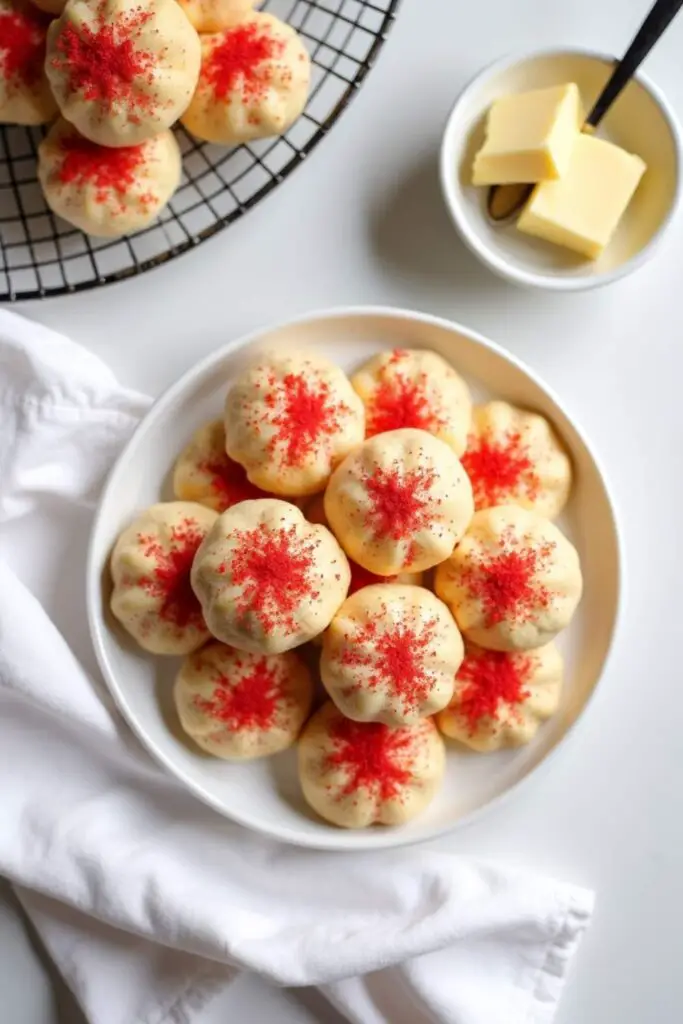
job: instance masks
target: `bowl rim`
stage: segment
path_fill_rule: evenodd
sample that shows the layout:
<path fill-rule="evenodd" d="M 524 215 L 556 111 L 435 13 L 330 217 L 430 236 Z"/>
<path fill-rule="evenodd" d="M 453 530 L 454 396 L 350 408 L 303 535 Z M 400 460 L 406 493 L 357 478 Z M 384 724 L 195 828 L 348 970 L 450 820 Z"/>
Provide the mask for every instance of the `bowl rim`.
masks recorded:
<path fill-rule="evenodd" d="M 608 476 L 581 426 L 550 386 L 522 360 L 499 344 L 453 320 L 406 308 L 376 305 L 355 305 L 327 308 L 263 325 L 222 345 L 189 368 L 154 400 L 119 454 L 104 484 L 91 525 L 87 551 L 85 588 L 88 627 L 100 672 L 119 712 L 147 753 L 171 776 L 202 802 L 228 820 L 274 840 L 305 848 L 341 852 L 360 852 L 409 846 L 440 838 L 470 825 L 502 804 L 549 765 L 587 717 L 587 712 L 612 661 L 623 624 L 625 597 L 625 568 L 622 529 Z M 184 773 L 147 735 L 145 728 L 128 706 L 126 697 L 109 662 L 104 635 L 108 627 L 102 609 L 102 561 L 99 553 L 101 525 L 112 492 L 128 458 L 155 419 L 169 410 L 180 396 L 230 354 L 245 348 L 270 334 L 323 320 L 342 320 L 349 317 L 392 318 L 430 326 L 463 336 L 506 361 L 525 374 L 557 407 L 568 420 L 595 467 L 603 486 L 615 538 L 617 576 L 613 625 L 600 673 L 579 714 L 541 761 L 504 791 L 455 821 L 425 829 L 421 835 L 402 835 L 401 830 L 351 830 L 330 828 L 328 832 L 309 837 L 289 827 L 271 829 L 243 814 L 228 814 L 220 801 Z"/>
<path fill-rule="evenodd" d="M 675 190 L 668 212 L 656 232 L 642 248 L 623 263 L 608 272 L 577 274 L 570 276 L 553 275 L 517 267 L 506 259 L 497 255 L 465 221 L 460 212 L 459 195 L 462 191 L 458 176 L 453 176 L 451 155 L 453 147 L 454 126 L 465 104 L 489 78 L 516 65 L 543 58 L 565 55 L 578 55 L 606 64 L 614 63 L 615 57 L 599 50 L 578 46 L 561 46 L 528 51 L 515 51 L 496 59 L 474 75 L 460 92 L 447 117 L 440 148 L 439 173 L 442 193 L 451 219 L 462 240 L 470 251 L 498 276 L 524 286 L 559 292 L 567 292 L 593 289 L 614 282 L 638 269 L 651 258 L 671 225 L 680 208 L 683 191 L 683 132 L 671 104 L 661 89 L 645 73 L 637 72 L 633 77 L 650 95 L 659 108 L 673 141 L 676 159 Z"/>

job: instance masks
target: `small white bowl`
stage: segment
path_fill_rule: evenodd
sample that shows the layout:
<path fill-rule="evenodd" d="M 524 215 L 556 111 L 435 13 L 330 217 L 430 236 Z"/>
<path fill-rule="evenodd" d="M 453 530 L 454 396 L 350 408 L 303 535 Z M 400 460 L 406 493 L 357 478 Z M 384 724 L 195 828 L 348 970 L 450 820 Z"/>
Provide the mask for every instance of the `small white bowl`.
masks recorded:
<path fill-rule="evenodd" d="M 588 289 L 615 281 L 643 265 L 651 256 L 673 218 L 680 201 L 683 152 L 680 129 L 670 106 L 659 90 L 642 74 L 631 80 L 602 122 L 597 134 L 642 157 L 649 167 L 609 246 L 597 261 L 588 261 L 567 250 L 520 233 L 514 224 L 493 225 L 486 214 L 487 189 L 471 186 L 471 172 L 474 156 L 484 140 L 485 115 L 494 100 L 503 95 L 570 82 L 578 84 L 584 108 L 588 113 L 612 71 L 614 60 L 602 54 L 576 49 L 564 49 L 507 57 L 488 67 L 474 79 L 459 97 L 448 119 L 441 150 L 440 173 L 445 200 L 456 227 L 466 245 L 496 274 L 523 285 L 559 291 Z"/>

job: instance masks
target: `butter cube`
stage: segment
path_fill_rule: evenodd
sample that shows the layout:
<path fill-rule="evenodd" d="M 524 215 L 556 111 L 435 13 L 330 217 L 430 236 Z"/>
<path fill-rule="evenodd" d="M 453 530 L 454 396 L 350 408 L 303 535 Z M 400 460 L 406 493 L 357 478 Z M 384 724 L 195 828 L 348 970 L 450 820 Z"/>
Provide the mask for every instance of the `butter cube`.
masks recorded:
<path fill-rule="evenodd" d="M 494 102 L 488 114 L 485 143 L 475 157 L 472 181 L 474 185 L 487 185 L 521 183 L 533 183 L 561 177 L 567 169 L 574 142 L 582 121 L 579 91 L 575 83 L 503 97 Z"/>
<path fill-rule="evenodd" d="M 611 239 L 646 169 L 645 161 L 613 144 L 586 134 L 580 134 L 576 139 L 566 174 L 559 180 L 538 184 L 517 222 L 519 230 L 573 250 L 592 259 L 598 258 Z"/>

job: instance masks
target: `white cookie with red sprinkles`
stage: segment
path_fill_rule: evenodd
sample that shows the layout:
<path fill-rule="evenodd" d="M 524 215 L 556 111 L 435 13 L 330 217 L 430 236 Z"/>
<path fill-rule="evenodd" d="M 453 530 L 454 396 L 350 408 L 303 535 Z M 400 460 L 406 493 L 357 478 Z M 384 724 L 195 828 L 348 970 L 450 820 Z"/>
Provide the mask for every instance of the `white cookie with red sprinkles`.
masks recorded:
<path fill-rule="evenodd" d="M 518 505 L 551 519 L 559 516 L 569 497 L 572 480 L 571 462 L 549 422 L 543 416 L 516 407 L 501 401 L 495 401 L 474 408 L 467 449 L 461 459 L 471 482 L 477 509 L 510 504 Z"/>
<path fill-rule="evenodd" d="M 556 646 L 552 643 L 534 650 L 511 652 L 486 650 L 469 644 L 463 662 L 456 676 L 454 695 L 448 707 L 436 716 L 437 726 L 447 736 L 481 753 L 526 745 L 532 741 L 542 724 L 557 711 L 561 697 L 563 678 L 563 659 Z"/>
<path fill-rule="evenodd" d="M 316 493 L 324 489 L 335 466 L 364 439 L 364 408 L 343 371 L 322 357 L 306 352 L 285 351 L 267 354 L 238 378 L 228 392 L 225 408 L 225 424 L 228 454 L 245 468 L 250 481 L 260 488 L 282 496 L 303 496 Z"/>
<path fill-rule="evenodd" d="M 221 513 L 239 502 L 273 496 L 257 487 L 248 480 L 245 469 L 227 455 L 226 448 L 225 428 L 222 420 L 214 420 L 200 427 L 175 462 L 173 477 L 173 490 L 177 499 L 196 501 Z"/>
<path fill-rule="evenodd" d="M 437 353 L 424 349 L 397 349 L 377 354 L 351 377 L 352 385 L 363 400 L 366 410 L 366 436 L 370 437 L 390 431 L 405 428 L 425 430 L 445 441 L 459 456 L 465 450 L 470 423 L 472 404 L 468 386 L 452 366 Z"/>
<path fill-rule="evenodd" d="M 55 98 L 63 116 L 91 141 L 107 147 L 134 146 L 171 127 L 188 106 L 198 80 L 201 58 L 200 38 L 176 0 L 68 0 L 63 12 L 49 27 L 45 68 Z"/>
<path fill-rule="evenodd" d="M 98 237 L 117 238 L 143 229 L 157 217 L 178 187 L 181 176 L 181 154 L 173 132 L 165 131 L 136 146 L 111 148 L 99 145 L 85 138 L 66 120 L 59 119 L 39 145 L 38 175 L 47 203 L 55 213 L 87 234 Z"/>
<path fill-rule="evenodd" d="M 299 777 L 304 797 L 312 809 L 325 820 L 341 827 L 359 829 L 377 824 L 391 826 L 404 824 L 424 811 L 439 790 L 445 767 L 445 746 L 432 719 L 425 719 L 410 727 L 392 728 L 380 723 L 358 723 L 345 718 L 332 702 L 328 702 L 310 719 L 301 736 L 298 748 Z"/>
<path fill-rule="evenodd" d="M 349 596 L 364 587 L 376 584 L 398 583 L 419 586 L 423 584 L 424 573 L 420 572 L 414 573 L 403 572 L 390 576 L 381 576 L 365 569 L 349 558 L 349 564 L 351 572 L 351 580 L 349 588 Z M 311 522 L 330 527 L 324 509 L 324 494 L 319 494 L 305 505 L 304 512 L 307 519 Z"/>
<path fill-rule="evenodd" d="M 360 722 L 380 722 L 393 727 L 413 724 L 445 708 L 452 699 L 455 675 L 463 659 L 464 647 L 460 633 L 447 606 L 426 588 L 407 585 L 385 585 L 366 586 L 345 600 L 324 635 L 320 670 L 323 683 L 330 697 L 346 717 Z"/>
<path fill-rule="evenodd" d="M 382 576 L 425 571 L 447 558 L 469 525 L 474 509 L 471 486 L 459 459 L 445 442 L 422 430 L 402 429 L 370 438 L 354 450 L 335 471 L 325 493 L 325 512 L 332 529 L 350 558 L 369 571 Z"/>
<path fill-rule="evenodd" d="M 221 31 L 201 36 L 201 69 L 196 91 L 182 119 L 183 126 L 199 139 L 224 145 L 233 145 L 284 133 L 303 112 L 308 98 L 311 70 L 310 57 L 302 39 L 292 27 L 271 14 L 256 12 L 228 25 Z"/>
<path fill-rule="evenodd" d="M 57 112 L 57 107 L 44 71 L 49 19 L 30 4 L 17 0 L 0 0 L 0 123 L 31 126 L 45 123 L 51 120 Z"/>
<path fill-rule="evenodd" d="M 210 631 L 216 638 L 241 650 L 264 654 L 281 653 L 306 643 L 325 629 L 346 597 L 350 580 L 348 560 L 332 533 L 324 527 L 309 523 L 295 505 L 275 498 L 240 502 L 219 517 L 197 553 L 192 572 L 192 585 L 201 605 Z"/>
<path fill-rule="evenodd" d="M 466 534 L 449 558 L 438 567 L 435 577 L 435 592 L 450 608 L 466 641 L 495 650 L 528 650 L 543 646 L 569 625 L 581 598 L 582 576 L 578 553 L 572 544 L 553 523 L 533 512 L 511 505 L 482 510 L 476 513 Z"/>
<path fill-rule="evenodd" d="M 181 668 L 174 685 L 174 699 L 182 729 L 198 746 L 211 755 L 228 760 L 245 760 L 274 755 L 293 745 L 310 712 L 313 690 L 310 671 L 295 651 L 267 656 L 236 650 L 218 642 L 212 642 L 187 658 Z"/>
<path fill-rule="evenodd" d="M 110 604 L 113 615 L 142 648 L 151 653 L 162 655 L 186 655 L 205 643 L 210 635 L 191 585 L 191 569 L 196 552 L 216 521 L 216 513 L 198 504 L 186 502 L 170 502 L 153 505 L 120 534 L 112 553 L 110 564 L 113 587 Z"/>
<path fill-rule="evenodd" d="M 395 583 L 421 586 L 425 573 L 401 573 L 390 576 L 380 576 L 365 569 L 349 558 L 351 577 L 348 593 L 348 597 L 366 587 L 379 584 L 385 585 Z M 310 522 L 320 524 L 329 527 L 324 508 L 324 494 L 319 494 L 306 504 L 304 510 L 306 517 Z M 324 634 L 320 634 L 311 641 L 317 646 L 322 645 Z"/>

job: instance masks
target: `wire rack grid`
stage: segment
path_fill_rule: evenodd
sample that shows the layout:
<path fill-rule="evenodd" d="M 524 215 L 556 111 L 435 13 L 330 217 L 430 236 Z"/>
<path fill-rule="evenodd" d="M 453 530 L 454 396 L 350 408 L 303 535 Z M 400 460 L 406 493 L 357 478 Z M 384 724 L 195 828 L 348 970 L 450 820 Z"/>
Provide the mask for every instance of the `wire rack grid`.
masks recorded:
<path fill-rule="evenodd" d="M 360 87 L 376 59 L 401 0 L 268 0 L 260 6 L 293 26 L 304 38 L 312 59 L 312 86 L 305 112 L 285 135 L 230 149 L 200 142 L 179 126 L 175 129 L 183 156 L 182 184 L 158 219 L 142 232 L 116 240 L 90 238 L 55 216 L 46 205 L 36 175 L 37 146 L 45 130 L 0 125 L 0 302 L 68 294 L 136 276 L 188 251 L 239 218 L 280 184 L 325 136 Z"/>

